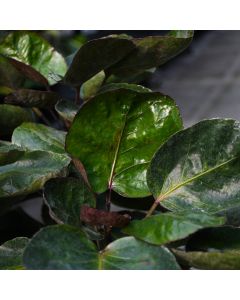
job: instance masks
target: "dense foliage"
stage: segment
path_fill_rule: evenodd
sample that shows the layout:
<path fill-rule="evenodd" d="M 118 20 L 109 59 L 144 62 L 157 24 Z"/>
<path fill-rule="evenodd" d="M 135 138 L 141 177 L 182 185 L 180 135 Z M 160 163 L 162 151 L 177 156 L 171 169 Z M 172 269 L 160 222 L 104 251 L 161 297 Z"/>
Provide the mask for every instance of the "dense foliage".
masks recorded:
<path fill-rule="evenodd" d="M 125 35 L 114 35 L 89 41 L 83 44 L 78 51 L 67 60 L 38 33 L 14 31 L 4 36 L 0 42 L 0 174 L 0 219 L 15 206 L 40 196 L 48 210 L 40 230 L 36 229 L 33 236 L 13 238 L 0 246 L 0 269 L 186 269 L 190 268 L 209 269 L 240 269 L 240 263 L 240 159 L 240 122 L 229 119 L 204 120 L 184 130 L 179 110 L 172 98 L 137 84 L 159 67 L 189 47 L 193 37 L 193 31 L 171 31 L 167 35 L 135 38 Z M 71 96 L 74 92 L 75 101 Z"/>

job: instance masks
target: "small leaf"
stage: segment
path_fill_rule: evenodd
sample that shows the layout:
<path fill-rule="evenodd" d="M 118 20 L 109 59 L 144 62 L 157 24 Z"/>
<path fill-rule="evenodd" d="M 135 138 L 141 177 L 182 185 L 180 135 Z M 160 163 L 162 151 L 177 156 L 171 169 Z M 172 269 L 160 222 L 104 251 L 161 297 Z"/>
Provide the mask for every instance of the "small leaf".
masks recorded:
<path fill-rule="evenodd" d="M 41 229 L 33 238 L 27 247 L 24 253 L 24 265 L 29 269 L 43 270 L 50 269 L 66 269 L 83 270 L 87 269 L 91 270 L 96 269 L 114 270 L 119 269 L 133 270 L 150 269 L 180 269 L 173 255 L 166 248 L 153 246 L 143 242 L 139 241 L 132 237 L 122 238 L 108 245 L 100 254 L 93 243 L 87 239 L 86 235 L 78 228 L 67 225 L 56 225 Z"/>
<path fill-rule="evenodd" d="M 188 212 L 192 211 L 213 214 L 220 213 L 224 216 L 223 212 L 240 205 L 240 123 L 234 120 L 228 119 L 214 119 L 202 121 L 191 127 L 177 133 L 173 136 L 157 151 L 150 164 L 147 175 L 148 185 L 155 198 L 166 208 L 175 212 L 183 211 Z"/>
<path fill-rule="evenodd" d="M 3 270 L 13 270 L 24 269 L 23 263 L 22 260 L 23 252 L 29 241 L 29 239 L 24 237 L 17 237 L 17 238 L 10 240 L 6 242 L 0 246 L 0 269 Z"/>
<path fill-rule="evenodd" d="M 60 100 L 55 106 L 55 108 L 58 113 L 63 119 L 69 121 L 67 122 L 72 122 L 80 107 L 72 102 L 64 100 Z"/>
<path fill-rule="evenodd" d="M 44 195 L 46 203 L 50 210 L 50 214 L 54 220 L 55 220 L 59 223 L 63 223 L 76 226 L 81 226 L 80 217 L 80 211 L 83 204 L 88 205 L 92 207 L 96 207 L 96 202 L 95 197 L 86 184 L 82 178 L 73 178 L 69 177 L 67 178 L 58 178 L 49 180 L 45 185 L 44 190 Z"/>
<path fill-rule="evenodd" d="M 104 71 L 101 71 L 94 76 L 83 84 L 81 87 L 80 93 L 80 97 L 85 101 L 90 98 L 97 94 L 97 93 L 101 86 L 105 78 L 105 74 Z"/>
<path fill-rule="evenodd" d="M 25 152 L 21 150 L 14 150 L 7 153 L 1 158 L 0 154 L 0 198 L 17 196 L 22 195 L 27 195 L 35 192 L 42 188 L 45 182 L 50 179 L 56 177 L 60 176 L 65 174 L 65 169 L 68 165 L 70 163 L 70 159 L 66 155 L 62 155 L 54 153 L 41 151 Z"/>
<path fill-rule="evenodd" d="M 182 123 L 178 109 L 172 99 L 159 93 L 139 93 L 131 90 L 123 89 L 118 89 L 98 95 L 83 105 L 77 114 L 66 138 L 66 149 L 68 153 L 82 162 L 87 173 L 90 184 L 95 192 L 100 193 L 105 191 L 109 188 L 124 196 L 133 197 L 143 197 L 150 194 L 146 183 L 146 171 L 149 163 L 154 153 L 162 143 L 163 143 L 173 134 L 182 128 Z"/>
<path fill-rule="evenodd" d="M 40 91 L 27 89 L 19 89 L 8 95 L 4 98 L 5 103 L 19 105 L 25 107 L 26 107 L 49 108 L 54 107 L 57 102 L 58 102 L 60 98 L 58 94 L 53 92 L 44 91 Z"/>
<path fill-rule="evenodd" d="M 55 73 L 57 75 L 64 76 L 66 72 L 67 68 L 66 62 L 62 56 L 44 39 L 35 33 L 31 32 L 14 31 L 7 36 L 0 44 L 0 53 L 6 57 L 10 58 L 10 60 L 14 66 L 26 76 L 31 79 L 44 84 L 44 77 L 50 85 L 56 83 L 54 77 Z"/>
<path fill-rule="evenodd" d="M 162 213 L 157 215 L 145 218 L 145 219 L 133 221 L 125 228 L 124 227 L 123 232 L 133 236 L 146 242 L 157 245 L 161 245 L 185 238 L 191 234 L 202 228 L 207 227 L 218 226 L 224 224 L 224 218 L 220 218 L 203 214 L 188 214 L 178 215 L 170 213 Z"/>
<path fill-rule="evenodd" d="M 240 268 L 240 250 L 236 251 L 216 252 L 187 252 L 176 250 L 174 250 L 174 253 L 178 258 L 180 260 L 192 267 L 199 269 L 212 270 L 239 270 Z"/>
<path fill-rule="evenodd" d="M 85 82 L 94 76 L 98 73 L 102 71 L 121 60 L 125 56 L 135 47 L 132 41 L 127 38 L 120 36 L 110 36 L 108 37 L 92 40 L 84 44 L 79 50 L 75 56 L 65 76 L 65 82 L 73 86 L 81 86 Z"/>
<path fill-rule="evenodd" d="M 5 104 L 0 104 L 0 136 L 3 137 L 11 135 L 14 129 L 20 125 L 24 122 L 29 122 L 33 121 L 33 115 L 30 109 L 26 109 L 18 106 L 16 106 Z"/>
<path fill-rule="evenodd" d="M 136 47 L 129 55 L 124 57 L 122 60 L 110 67 L 106 71 L 106 77 L 113 75 L 122 78 L 127 78 L 134 75 L 135 76 L 142 73 L 148 69 L 159 66 L 165 63 L 171 59 L 176 56 L 188 47 L 192 40 L 193 36 L 193 31 L 175 31 L 175 33 L 170 33 L 170 35 L 162 36 L 150 36 L 142 38 L 136 38 L 132 39 L 132 41 Z"/>
<path fill-rule="evenodd" d="M 63 131 L 57 130 L 51 127 L 46 126 L 42 124 L 32 123 L 24 123 L 15 129 L 12 136 L 12 143 L 21 147 L 26 150 L 42 150 L 54 152 L 62 154 L 66 154 L 64 147 L 66 133 Z"/>

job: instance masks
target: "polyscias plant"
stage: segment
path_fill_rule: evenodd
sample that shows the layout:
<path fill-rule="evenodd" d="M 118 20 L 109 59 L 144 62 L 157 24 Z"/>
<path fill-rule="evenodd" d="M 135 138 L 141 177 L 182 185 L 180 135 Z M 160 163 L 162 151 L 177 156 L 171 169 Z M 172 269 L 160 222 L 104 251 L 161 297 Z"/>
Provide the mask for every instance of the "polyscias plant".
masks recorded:
<path fill-rule="evenodd" d="M 126 35 L 114 35 L 87 42 L 76 52 L 68 67 L 63 57 L 44 39 L 35 32 L 15 32 L 8 34 L 0 43 L 0 93 L 2 101 L 0 105 L 0 200 L 1 217 L 15 206 L 38 195 L 42 198 L 52 220 L 44 220 L 40 230 L 30 237 L 18 237 L 4 242 L 0 248 L 0 269 L 179 269 L 183 268 L 216 269 L 240 269 L 239 236 L 240 208 L 240 122 L 229 119 L 215 119 L 202 121 L 184 130 L 179 110 L 172 98 L 137 84 L 146 76 L 188 47 L 193 37 L 192 31 L 172 31 L 164 36 L 156 36 L 137 39 Z M 64 94 L 57 90 L 59 86 L 65 89 Z M 74 90 L 75 96 L 74 102 L 70 96 Z"/>

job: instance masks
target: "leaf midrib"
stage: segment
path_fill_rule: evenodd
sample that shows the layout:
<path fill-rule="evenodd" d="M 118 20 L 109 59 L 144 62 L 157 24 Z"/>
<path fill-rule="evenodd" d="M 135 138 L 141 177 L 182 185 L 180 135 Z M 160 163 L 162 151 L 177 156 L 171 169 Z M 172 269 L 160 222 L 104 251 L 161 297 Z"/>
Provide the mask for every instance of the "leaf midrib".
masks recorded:
<path fill-rule="evenodd" d="M 156 202 L 160 202 L 164 200 L 172 193 L 183 186 L 205 175 L 214 171 L 223 166 L 228 164 L 238 158 L 240 156 L 236 156 L 216 166 L 205 171 L 199 173 L 191 178 L 186 180 L 172 188 L 170 190 L 163 194 L 161 194 L 157 197 Z"/>

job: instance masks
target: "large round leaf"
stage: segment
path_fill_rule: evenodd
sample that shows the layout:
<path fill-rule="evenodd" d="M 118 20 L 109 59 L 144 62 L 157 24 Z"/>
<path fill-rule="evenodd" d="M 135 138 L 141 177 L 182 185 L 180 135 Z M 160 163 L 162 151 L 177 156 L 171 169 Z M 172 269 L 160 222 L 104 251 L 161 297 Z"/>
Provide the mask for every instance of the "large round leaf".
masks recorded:
<path fill-rule="evenodd" d="M 67 225 L 54 225 L 56 226 L 46 227 L 40 230 L 33 238 L 26 249 L 24 256 L 24 265 L 29 269 L 104 269 L 113 269 L 117 270 L 122 269 L 180 269 L 174 257 L 166 248 L 153 246 L 143 242 L 139 241 L 132 237 L 123 238 L 116 241 L 107 246 L 100 254 L 93 243 L 87 239 L 85 234 L 78 228 Z"/>
<path fill-rule="evenodd" d="M 224 224 L 224 218 L 215 217 L 204 214 L 187 214 L 179 215 L 171 213 L 164 213 L 153 216 L 140 220 L 132 221 L 128 226 L 123 229 L 123 232 L 145 241 L 153 244 L 160 245 L 172 242 L 186 237 L 200 229 L 205 227 L 218 226 Z"/>
<path fill-rule="evenodd" d="M 54 75 L 63 76 L 65 75 L 67 68 L 66 62 L 62 56 L 44 39 L 35 33 L 31 32 L 14 31 L 7 36 L 0 44 L 0 54 L 15 60 L 19 62 L 24 64 L 23 67 L 18 66 L 18 70 L 20 70 L 26 75 L 39 82 L 44 83 L 44 80 L 38 80 L 42 78 L 36 76 L 36 71 L 46 78 L 49 84 L 55 84 L 56 80 L 54 79 Z M 35 71 L 35 73 L 29 71 L 28 66 L 32 67 Z M 24 69 L 25 64 L 26 66 Z"/>
<path fill-rule="evenodd" d="M 130 197 L 143 197 L 149 195 L 149 191 L 146 182 L 146 171 L 149 163 L 154 153 L 160 145 L 166 141 L 172 134 L 181 129 L 182 123 L 178 109 L 172 99 L 159 93 L 138 93 L 132 90 L 120 89 L 101 94 L 93 98 L 84 105 L 82 107 L 75 118 L 66 139 L 66 150 L 75 158 L 79 159 L 83 164 L 86 170 L 91 186 L 96 193 L 104 192 L 109 188 L 114 190 L 120 194 Z"/>
<path fill-rule="evenodd" d="M 215 213 L 222 212 L 234 207 L 239 206 L 240 202 L 240 123 L 234 120 L 228 119 L 213 119 L 199 122 L 198 124 L 177 133 L 168 140 L 157 152 L 153 158 L 149 167 L 147 177 L 149 187 L 155 198 L 165 207 L 173 211 L 194 211 L 210 213 Z"/>
<path fill-rule="evenodd" d="M 71 85 L 76 86 L 80 86 L 95 75 L 113 64 L 118 62 L 132 50 L 135 46 L 131 40 L 120 35 L 121 36 L 111 36 L 90 41 L 83 45 L 76 54 L 66 74 L 65 78 L 65 82 Z"/>
<path fill-rule="evenodd" d="M 62 154 L 66 154 L 64 149 L 65 137 L 66 133 L 63 131 L 57 130 L 51 127 L 46 126 L 42 124 L 32 123 L 24 123 L 15 129 L 12 136 L 12 143 L 21 147 L 27 150 L 43 150 Z"/>
<path fill-rule="evenodd" d="M 29 122 L 33 121 L 33 115 L 31 111 L 32 110 L 27 109 L 17 106 L 6 104 L 0 104 L 0 136 L 8 136 L 12 134 L 13 130 L 24 122 Z"/>
<path fill-rule="evenodd" d="M 69 177 L 67 178 L 58 178 L 50 180 L 47 182 L 44 188 L 44 194 L 46 202 L 49 207 L 50 211 L 50 215 L 59 223 L 63 223 L 71 225 L 80 226 L 80 211 L 83 204 L 95 207 L 96 203 L 95 197 L 89 189 L 87 185 L 82 178 L 73 178 Z"/>
<path fill-rule="evenodd" d="M 24 237 L 17 237 L 17 238 L 10 240 L 6 242 L 0 246 L 0 269 L 3 270 L 9 270 L 24 269 L 22 260 L 23 252 L 29 241 L 29 239 Z"/>
<path fill-rule="evenodd" d="M 141 38 L 135 38 L 131 40 L 136 46 L 134 50 L 127 56 L 125 56 L 122 60 L 110 67 L 106 71 L 106 76 L 113 75 L 122 78 L 122 77 L 127 78 L 131 76 L 140 74 L 148 69 L 159 66 L 165 63 L 180 53 L 188 47 L 192 40 L 193 35 L 193 31 L 175 31 L 165 36 L 152 36 Z"/>
<path fill-rule="evenodd" d="M 44 183 L 51 178 L 63 175 L 66 168 L 71 160 L 65 155 L 58 154 L 49 152 L 40 151 L 26 152 L 18 150 L 13 150 L 5 154 L 2 159 L 0 155 L 0 198 L 14 196 L 22 195 L 26 195 L 35 192 L 43 187 Z"/>

